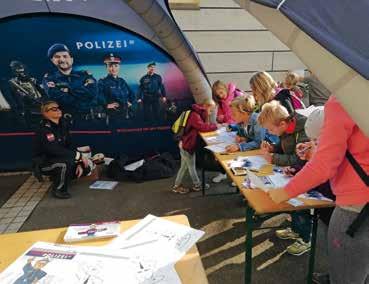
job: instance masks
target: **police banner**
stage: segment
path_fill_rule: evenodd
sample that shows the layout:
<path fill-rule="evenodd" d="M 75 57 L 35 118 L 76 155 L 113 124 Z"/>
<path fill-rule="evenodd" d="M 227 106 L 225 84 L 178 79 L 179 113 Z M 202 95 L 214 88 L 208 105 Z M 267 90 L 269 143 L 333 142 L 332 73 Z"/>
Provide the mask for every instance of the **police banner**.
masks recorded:
<path fill-rule="evenodd" d="M 40 107 L 43 102 L 52 100 L 58 103 L 65 119 L 69 121 L 76 146 L 88 145 L 96 152 L 102 152 L 109 156 L 123 153 L 138 156 L 148 152 L 176 150 L 169 128 L 173 121 L 183 109 L 187 109 L 193 100 L 186 79 L 173 60 L 158 43 L 143 36 L 145 27 L 138 25 L 137 31 L 99 19 L 77 15 L 46 13 L 33 13 L 14 16 L 6 15 L 0 22 L 0 33 L 4 39 L 0 47 L 0 147 L 5 155 L 0 164 L 0 169 L 22 168 L 28 166 L 31 160 L 31 143 L 33 132 L 41 120 Z M 78 5 L 82 4 L 87 5 L 89 1 L 79 1 Z M 44 5 L 45 1 L 31 1 L 39 4 Z M 52 5 L 52 1 L 47 1 L 48 5 Z M 76 2 L 66 1 L 70 5 Z"/>

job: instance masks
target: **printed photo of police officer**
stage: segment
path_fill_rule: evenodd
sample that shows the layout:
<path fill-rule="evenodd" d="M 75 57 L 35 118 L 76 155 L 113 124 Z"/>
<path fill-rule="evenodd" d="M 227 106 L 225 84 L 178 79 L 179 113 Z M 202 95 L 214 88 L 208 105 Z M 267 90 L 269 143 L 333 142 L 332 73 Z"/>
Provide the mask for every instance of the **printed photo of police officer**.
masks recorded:
<path fill-rule="evenodd" d="M 29 74 L 28 69 L 26 65 L 19 61 L 13 60 L 9 64 L 13 77 L 7 82 L 9 83 L 10 91 L 16 106 L 15 107 L 18 115 L 18 119 L 26 126 L 30 128 L 36 126 L 39 122 L 41 118 L 40 109 L 41 103 L 45 96 L 44 91 L 41 86 L 34 77 Z"/>
<path fill-rule="evenodd" d="M 72 53 L 66 45 L 59 43 L 55 43 L 48 50 L 47 55 L 50 60 L 57 70 L 52 73 L 45 73 L 43 80 L 43 87 L 49 99 L 57 102 L 65 114 L 73 118 L 73 121 L 77 120 L 92 121 L 92 120 L 102 118 L 101 108 L 98 105 L 98 93 L 97 82 L 90 72 L 86 71 L 87 70 L 77 71 L 73 70 L 74 59 Z"/>
<path fill-rule="evenodd" d="M 164 115 L 160 113 L 161 107 L 160 103 L 161 101 L 164 105 L 167 101 L 166 96 L 166 91 L 163 82 L 162 77 L 158 74 L 155 73 L 156 62 L 152 62 L 147 65 L 147 73 L 140 79 L 139 84 L 138 96 L 137 96 L 139 104 L 141 102 L 143 107 L 144 121 L 159 121 L 164 119 Z"/>
<path fill-rule="evenodd" d="M 133 118 L 133 104 L 135 100 L 135 96 L 131 89 L 127 83 L 123 78 L 119 76 L 120 72 L 121 64 L 122 60 L 120 56 L 113 53 L 109 53 L 104 57 L 104 61 L 108 75 L 98 81 L 99 97 L 99 102 L 103 104 L 110 119 L 117 120 L 117 121 L 124 120 L 128 120 Z"/>

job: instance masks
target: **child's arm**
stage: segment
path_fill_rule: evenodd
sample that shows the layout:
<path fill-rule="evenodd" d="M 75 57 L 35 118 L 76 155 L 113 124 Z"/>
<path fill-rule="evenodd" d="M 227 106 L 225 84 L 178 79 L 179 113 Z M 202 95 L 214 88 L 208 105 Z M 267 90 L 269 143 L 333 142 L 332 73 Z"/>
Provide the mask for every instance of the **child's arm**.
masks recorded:
<path fill-rule="evenodd" d="M 296 154 L 279 154 L 275 153 L 272 157 L 272 163 L 278 166 L 291 166 L 299 163 L 300 160 Z"/>
<path fill-rule="evenodd" d="M 264 128 L 260 127 L 260 125 L 256 123 L 256 120 L 254 124 L 252 124 L 254 135 L 253 140 L 252 140 L 248 142 L 244 142 L 239 144 L 240 151 L 246 151 L 260 148 L 261 143 L 264 139 L 265 137 L 266 131 Z"/>
<path fill-rule="evenodd" d="M 217 129 L 217 125 L 214 123 L 208 123 L 204 122 L 200 116 L 201 115 L 195 114 L 194 114 L 191 119 L 191 126 L 200 132 L 209 132 L 214 131 Z"/>

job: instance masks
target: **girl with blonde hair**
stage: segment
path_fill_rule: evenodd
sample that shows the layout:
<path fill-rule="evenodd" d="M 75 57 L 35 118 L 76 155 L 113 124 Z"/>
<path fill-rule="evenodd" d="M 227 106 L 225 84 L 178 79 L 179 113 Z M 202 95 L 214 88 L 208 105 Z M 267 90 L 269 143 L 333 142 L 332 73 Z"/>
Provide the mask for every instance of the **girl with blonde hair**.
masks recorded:
<path fill-rule="evenodd" d="M 248 94 L 243 96 L 238 97 L 233 100 L 230 105 L 233 118 L 237 124 L 238 132 L 236 138 L 236 144 L 230 145 L 226 148 L 227 152 L 247 151 L 259 148 L 265 136 L 265 129 L 260 126 L 257 121 L 258 115 L 257 113 L 253 112 L 255 107 L 255 98 L 251 95 Z"/>

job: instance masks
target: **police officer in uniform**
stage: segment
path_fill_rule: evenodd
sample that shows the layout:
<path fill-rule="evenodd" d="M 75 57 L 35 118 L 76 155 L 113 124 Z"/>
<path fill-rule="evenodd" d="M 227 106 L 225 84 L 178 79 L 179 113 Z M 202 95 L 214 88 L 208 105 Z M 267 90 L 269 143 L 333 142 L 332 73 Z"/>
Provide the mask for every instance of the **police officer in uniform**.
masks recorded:
<path fill-rule="evenodd" d="M 143 104 L 144 120 L 160 120 L 160 99 L 164 104 L 166 101 L 166 93 L 165 88 L 163 84 L 161 76 L 155 73 L 156 62 L 152 62 L 147 65 L 147 70 L 148 68 L 147 74 L 143 76 L 140 80 L 139 90 L 138 97 L 138 102 L 142 102 Z"/>
<path fill-rule="evenodd" d="M 34 141 L 33 154 L 34 172 L 51 176 L 53 182 L 52 193 L 56 198 L 65 199 L 70 198 L 68 187 L 69 183 L 72 178 L 79 177 L 89 174 L 91 170 L 88 160 L 78 151 L 72 148 L 67 121 L 62 117 L 62 113 L 57 102 L 49 101 L 41 106 L 41 112 L 44 118 L 40 123 L 39 129 L 36 131 L 36 135 Z"/>
<path fill-rule="evenodd" d="M 48 57 L 58 70 L 51 74 L 45 74 L 43 80 L 43 86 L 49 98 L 59 103 L 65 114 L 66 113 L 71 114 L 75 117 L 85 120 L 89 120 L 100 117 L 102 115 L 99 110 L 97 98 L 98 94 L 97 83 L 92 74 L 87 71 L 73 71 L 73 64 L 74 60 L 70 51 L 66 45 L 57 43 L 51 46 L 48 51 Z"/>
<path fill-rule="evenodd" d="M 129 119 L 133 117 L 132 111 L 132 105 L 135 99 L 134 95 L 130 88 L 126 82 L 122 77 L 119 77 L 121 57 L 115 54 L 111 53 L 104 57 L 104 62 L 106 65 L 108 75 L 98 81 L 99 95 L 99 100 L 102 101 L 106 108 L 107 113 L 114 118 L 120 118 Z"/>
<path fill-rule="evenodd" d="M 40 85 L 38 84 L 36 79 L 32 77 L 28 74 L 26 66 L 22 62 L 16 61 L 11 61 L 10 66 L 12 72 L 14 77 L 9 80 L 10 89 L 13 97 L 16 103 L 17 107 L 18 114 L 21 115 L 24 121 L 30 127 L 38 123 L 41 117 L 40 112 L 40 107 L 44 96 L 44 92 Z"/>

